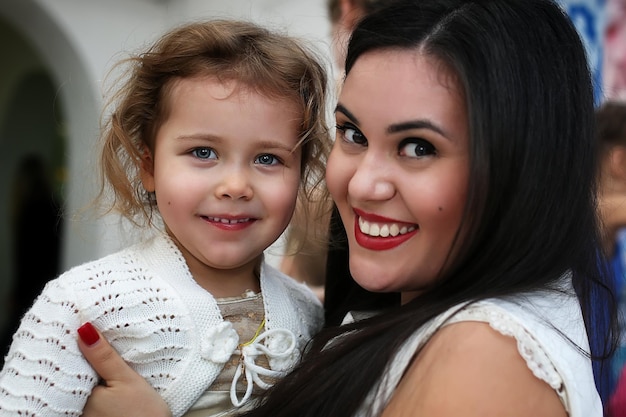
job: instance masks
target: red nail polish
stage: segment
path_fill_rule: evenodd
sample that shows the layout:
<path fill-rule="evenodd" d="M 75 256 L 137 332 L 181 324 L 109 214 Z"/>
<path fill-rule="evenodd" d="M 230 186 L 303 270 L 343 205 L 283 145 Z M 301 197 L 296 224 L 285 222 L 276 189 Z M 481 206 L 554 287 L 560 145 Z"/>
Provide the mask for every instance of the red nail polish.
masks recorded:
<path fill-rule="evenodd" d="M 95 328 L 90 322 L 87 322 L 77 329 L 79 335 L 81 339 L 86 345 L 91 346 L 96 343 L 99 339 L 99 335 Z"/>

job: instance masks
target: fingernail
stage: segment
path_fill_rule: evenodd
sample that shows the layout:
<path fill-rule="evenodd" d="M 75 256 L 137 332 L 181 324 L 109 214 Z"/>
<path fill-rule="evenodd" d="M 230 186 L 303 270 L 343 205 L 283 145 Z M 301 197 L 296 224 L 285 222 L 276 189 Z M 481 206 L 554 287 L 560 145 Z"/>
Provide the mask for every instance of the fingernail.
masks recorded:
<path fill-rule="evenodd" d="M 90 322 L 87 322 L 80 327 L 79 327 L 77 331 L 81 339 L 86 345 L 91 346 L 96 343 L 99 339 L 99 335 L 95 328 Z"/>

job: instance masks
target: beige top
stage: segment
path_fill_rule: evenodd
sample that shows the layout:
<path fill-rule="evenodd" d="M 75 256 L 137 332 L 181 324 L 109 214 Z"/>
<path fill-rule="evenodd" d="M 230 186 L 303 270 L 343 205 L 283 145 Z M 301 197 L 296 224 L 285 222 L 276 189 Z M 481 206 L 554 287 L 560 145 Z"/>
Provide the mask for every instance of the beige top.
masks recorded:
<path fill-rule="evenodd" d="M 231 322 L 239 336 L 239 340 L 245 343 L 252 340 L 263 331 L 264 307 L 261 293 L 256 294 L 250 290 L 238 297 L 216 299 L 224 320 Z M 225 364 L 223 369 L 214 382 L 183 417 L 230 416 L 241 410 L 234 407 L 230 398 L 230 390 L 236 369 L 240 362 L 241 356 L 235 352 Z M 239 397 L 243 397 L 246 390 L 246 385 L 244 381 L 245 376 L 239 376 L 236 390 Z M 269 365 L 267 357 L 260 356 L 256 363 L 268 369 Z M 254 384 L 252 399 L 259 394 L 260 388 Z M 271 383 L 275 382 L 270 378 L 265 381 Z"/>

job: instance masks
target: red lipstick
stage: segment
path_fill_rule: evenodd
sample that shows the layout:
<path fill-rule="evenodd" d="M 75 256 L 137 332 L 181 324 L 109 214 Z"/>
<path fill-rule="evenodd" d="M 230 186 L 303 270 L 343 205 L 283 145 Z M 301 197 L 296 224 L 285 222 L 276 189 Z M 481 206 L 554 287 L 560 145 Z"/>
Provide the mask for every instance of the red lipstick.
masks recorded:
<path fill-rule="evenodd" d="M 355 215 L 356 213 L 354 224 L 354 233 L 356 242 L 365 249 L 379 251 L 392 249 L 402 244 L 413 237 L 418 232 L 419 228 L 415 225 L 395 221 L 392 219 L 372 214 L 365 213 L 358 209 L 354 209 Z M 371 222 L 381 222 L 388 223 L 405 224 L 408 226 L 416 226 L 413 231 L 395 236 L 391 236 L 383 237 L 379 236 L 375 237 L 362 233 L 359 226 L 359 217 Z"/>

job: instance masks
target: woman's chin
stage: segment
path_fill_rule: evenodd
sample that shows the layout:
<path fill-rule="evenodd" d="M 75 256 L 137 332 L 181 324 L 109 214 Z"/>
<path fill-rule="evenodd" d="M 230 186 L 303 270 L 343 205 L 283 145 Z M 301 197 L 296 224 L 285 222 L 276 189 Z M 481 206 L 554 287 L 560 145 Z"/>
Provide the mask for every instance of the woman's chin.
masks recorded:
<path fill-rule="evenodd" d="M 397 290 L 393 288 L 394 279 L 392 279 L 383 271 L 371 268 L 356 267 L 354 268 L 350 267 L 351 274 L 356 283 L 367 291 L 379 293 L 396 292 Z"/>

